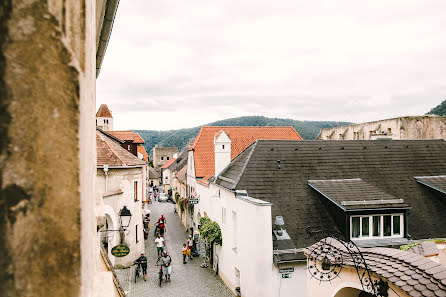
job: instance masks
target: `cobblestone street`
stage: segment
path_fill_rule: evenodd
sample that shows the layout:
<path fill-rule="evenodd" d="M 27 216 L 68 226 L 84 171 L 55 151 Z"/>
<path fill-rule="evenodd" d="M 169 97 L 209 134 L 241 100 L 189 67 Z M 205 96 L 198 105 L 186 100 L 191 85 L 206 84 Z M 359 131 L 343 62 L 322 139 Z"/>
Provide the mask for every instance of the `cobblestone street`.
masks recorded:
<path fill-rule="evenodd" d="M 174 204 L 167 202 L 160 202 L 156 201 L 149 205 L 151 212 L 151 224 L 149 237 L 145 242 L 145 246 L 146 256 L 148 260 L 148 278 L 146 282 L 141 278 L 134 284 L 133 280 L 134 269 L 115 270 L 125 291 L 130 291 L 128 295 L 130 297 L 166 296 L 197 297 L 232 297 L 233 295 L 211 268 L 201 268 L 200 265 L 204 260 L 199 257 L 194 257 L 194 259 L 186 264 L 182 264 L 182 254 L 181 250 L 183 243 L 186 243 L 188 234 L 180 221 L 179 217 L 174 211 Z M 158 271 L 159 267 L 155 266 L 157 258 L 156 248 L 154 242 L 154 225 L 162 213 L 167 220 L 165 237 L 167 250 L 172 259 L 172 269 L 171 282 L 163 282 L 161 289 L 158 284 Z"/>

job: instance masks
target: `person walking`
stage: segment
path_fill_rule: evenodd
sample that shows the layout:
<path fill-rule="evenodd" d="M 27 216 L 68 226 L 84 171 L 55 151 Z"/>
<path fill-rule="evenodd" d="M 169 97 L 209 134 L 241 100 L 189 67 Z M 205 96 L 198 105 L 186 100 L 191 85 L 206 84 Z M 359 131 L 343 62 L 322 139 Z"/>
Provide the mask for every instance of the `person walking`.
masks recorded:
<path fill-rule="evenodd" d="M 165 241 L 163 237 L 162 238 L 160 234 L 159 233 L 156 239 L 155 238 L 155 242 L 157 249 L 158 257 L 159 259 L 162 254 L 164 249 L 165 243 Z"/>
<path fill-rule="evenodd" d="M 162 271 L 165 276 L 166 279 L 165 280 L 166 282 L 170 281 L 171 269 L 171 258 L 167 253 L 167 251 L 163 251 L 163 253 L 156 263 L 155 266 L 160 266 L 162 267 Z"/>
<path fill-rule="evenodd" d="M 188 250 L 186 246 L 186 242 L 185 244 L 184 242 L 182 250 L 183 260 L 183 264 L 184 264 L 188 263 L 186 261 L 187 254 L 187 250 Z"/>
<path fill-rule="evenodd" d="M 148 280 L 147 279 L 147 259 L 144 254 L 144 252 L 142 252 L 140 256 L 136 261 L 137 264 L 140 265 L 141 269 L 142 269 L 144 281 Z"/>
<path fill-rule="evenodd" d="M 192 252 L 193 242 L 192 235 L 189 235 L 189 239 L 187 241 L 187 254 L 190 260 L 192 260 Z"/>

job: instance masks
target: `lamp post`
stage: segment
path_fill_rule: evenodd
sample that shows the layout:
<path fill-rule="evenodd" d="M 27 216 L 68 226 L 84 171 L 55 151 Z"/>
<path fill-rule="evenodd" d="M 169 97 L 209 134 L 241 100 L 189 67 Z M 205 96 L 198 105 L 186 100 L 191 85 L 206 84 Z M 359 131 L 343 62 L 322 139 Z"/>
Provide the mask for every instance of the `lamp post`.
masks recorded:
<path fill-rule="evenodd" d="M 130 224 L 131 219 L 132 215 L 129 209 L 124 205 L 119 214 L 120 218 L 121 228 L 125 231 L 128 227 Z"/>
<path fill-rule="evenodd" d="M 130 223 L 132 215 L 129 209 L 124 205 L 122 209 L 119 211 L 120 223 L 120 228 L 117 230 L 101 230 L 98 232 L 117 232 L 126 231 Z"/>

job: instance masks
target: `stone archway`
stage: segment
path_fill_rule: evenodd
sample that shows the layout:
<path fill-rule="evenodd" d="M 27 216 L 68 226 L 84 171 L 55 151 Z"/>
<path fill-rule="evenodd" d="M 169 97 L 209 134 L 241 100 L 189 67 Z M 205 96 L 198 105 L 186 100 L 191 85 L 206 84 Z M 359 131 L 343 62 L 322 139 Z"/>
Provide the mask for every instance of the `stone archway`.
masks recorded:
<path fill-rule="evenodd" d="M 108 205 L 104 205 L 104 210 L 106 222 L 108 230 L 118 230 L 120 226 L 120 222 L 119 221 L 118 216 L 115 212 L 112 207 Z M 113 265 L 115 264 L 115 258 L 111 253 L 111 249 L 118 244 L 119 244 L 120 240 L 120 233 L 118 232 L 110 232 L 107 239 L 108 241 L 108 256 L 110 260 Z"/>
<path fill-rule="evenodd" d="M 336 297 L 373 297 L 373 295 L 369 293 L 363 291 L 359 289 L 351 287 L 345 287 L 341 289 L 333 296 Z"/>

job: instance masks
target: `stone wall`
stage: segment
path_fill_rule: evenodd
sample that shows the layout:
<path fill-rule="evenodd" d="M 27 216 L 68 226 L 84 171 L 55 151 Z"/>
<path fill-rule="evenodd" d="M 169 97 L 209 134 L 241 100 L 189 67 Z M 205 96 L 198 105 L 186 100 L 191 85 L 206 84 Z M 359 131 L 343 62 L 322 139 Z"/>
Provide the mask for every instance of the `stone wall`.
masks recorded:
<path fill-rule="evenodd" d="M 153 161 L 154 167 L 160 167 L 170 160 L 174 155 L 176 153 L 178 153 L 178 148 L 174 147 L 159 147 L 155 146 L 153 149 Z M 167 160 L 167 157 L 169 157 L 169 160 Z M 160 158 L 163 157 L 163 160 Z"/>
<path fill-rule="evenodd" d="M 377 121 L 343 126 L 331 128 L 321 129 L 321 130 L 317 138 L 319 140 L 375 140 L 381 138 L 386 138 L 406 140 L 437 139 L 446 139 L 446 117 L 435 116 L 431 115 L 427 115 L 425 116 L 414 116 L 397 118 Z"/>
<path fill-rule="evenodd" d="M 95 50 L 96 38 L 95 1 L 69 0 L 1 0 L 0 5 L 0 226 L 2 231 L 0 235 L 2 296 L 94 296 L 94 279 L 99 251 L 96 239 L 96 223 L 94 209 L 95 140 L 94 136 L 95 92 Z"/>

